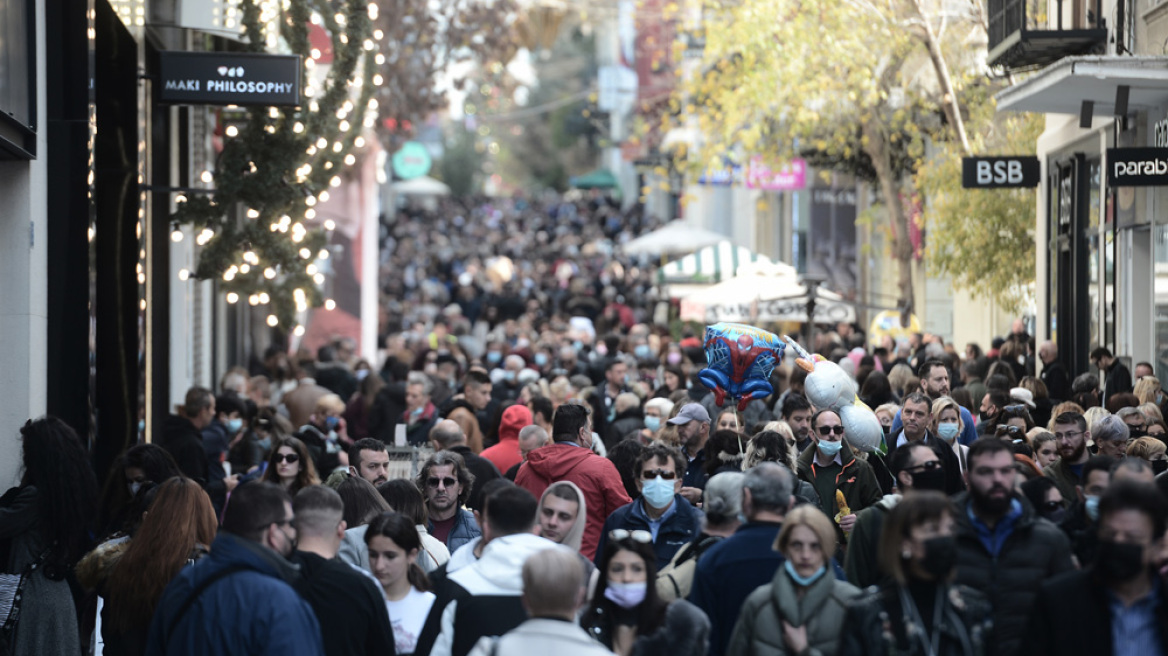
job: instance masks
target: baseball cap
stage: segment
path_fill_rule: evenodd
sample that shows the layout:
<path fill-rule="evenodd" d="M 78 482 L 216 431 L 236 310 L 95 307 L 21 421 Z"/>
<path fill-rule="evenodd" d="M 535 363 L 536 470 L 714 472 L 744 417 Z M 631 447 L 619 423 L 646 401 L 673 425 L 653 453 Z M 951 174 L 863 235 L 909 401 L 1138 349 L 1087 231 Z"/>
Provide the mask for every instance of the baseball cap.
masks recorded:
<path fill-rule="evenodd" d="M 674 425 L 683 425 L 695 420 L 702 423 L 710 422 L 711 420 L 709 415 L 705 408 L 699 403 L 689 403 L 682 407 L 678 415 L 673 418 L 668 420 L 668 423 Z"/>

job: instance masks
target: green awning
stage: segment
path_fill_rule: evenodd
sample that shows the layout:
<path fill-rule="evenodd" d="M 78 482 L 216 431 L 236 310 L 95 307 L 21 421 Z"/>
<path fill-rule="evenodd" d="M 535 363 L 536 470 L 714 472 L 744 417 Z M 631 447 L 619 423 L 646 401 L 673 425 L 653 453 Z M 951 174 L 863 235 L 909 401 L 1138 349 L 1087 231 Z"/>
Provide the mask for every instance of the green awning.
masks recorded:
<path fill-rule="evenodd" d="M 600 168 L 580 176 L 571 177 L 569 183 L 571 187 L 581 189 L 605 189 L 618 187 L 618 182 L 614 175 L 606 168 Z"/>

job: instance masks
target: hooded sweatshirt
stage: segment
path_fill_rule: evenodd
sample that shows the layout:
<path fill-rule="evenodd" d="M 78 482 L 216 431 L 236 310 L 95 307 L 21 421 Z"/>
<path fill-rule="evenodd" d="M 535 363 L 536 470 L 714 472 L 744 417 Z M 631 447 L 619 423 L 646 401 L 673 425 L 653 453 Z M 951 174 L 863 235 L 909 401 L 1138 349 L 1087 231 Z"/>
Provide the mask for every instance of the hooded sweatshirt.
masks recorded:
<path fill-rule="evenodd" d="M 522 461 L 518 436 L 521 429 L 533 423 L 533 415 L 527 407 L 520 405 L 514 405 L 507 408 L 503 413 L 499 430 L 499 442 L 483 451 L 480 455 L 493 463 L 500 472 L 505 472 Z"/>
<path fill-rule="evenodd" d="M 564 537 L 560 544 L 579 552 L 581 548 L 587 517 L 587 502 L 581 490 L 574 484 L 568 481 L 560 481 L 548 486 L 541 498 L 537 518 L 542 517 L 544 501 L 556 488 L 562 487 L 571 489 L 579 500 L 579 506 L 574 524 Z"/>
<path fill-rule="evenodd" d="M 430 653 L 434 656 L 466 656 L 481 637 L 502 635 L 528 619 L 520 597 L 523 589 L 522 568 L 528 557 L 541 550 L 565 548 L 549 540 L 529 533 L 522 533 L 493 539 L 483 550 L 482 556 L 478 561 L 451 574 L 448 580 L 457 586 L 454 597 L 442 612 L 440 632 Z"/>
<path fill-rule="evenodd" d="M 569 481 L 580 489 L 586 501 L 587 518 L 580 552 L 591 560 L 595 559 L 596 550 L 605 520 L 616 510 L 632 502 L 625 490 L 619 474 L 612 462 L 576 444 L 567 442 L 558 442 L 532 451 L 516 476 L 516 484 L 540 498 L 551 483 L 561 481 Z"/>

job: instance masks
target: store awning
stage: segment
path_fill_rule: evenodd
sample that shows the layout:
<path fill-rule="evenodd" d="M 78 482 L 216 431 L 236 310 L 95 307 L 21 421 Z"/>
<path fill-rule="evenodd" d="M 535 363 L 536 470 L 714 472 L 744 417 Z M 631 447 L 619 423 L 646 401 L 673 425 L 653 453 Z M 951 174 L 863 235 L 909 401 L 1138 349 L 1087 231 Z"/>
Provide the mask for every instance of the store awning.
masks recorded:
<path fill-rule="evenodd" d="M 581 176 L 572 177 L 569 182 L 571 187 L 582 189 L 603 189 L 614 188 L 618 186 L 618 181 L 611 171 L 605 168 L 601 168 L 592 171 Z"/>
<path fill-rule="evenodd" d="M 1094 116 L 1110 116 L 1114 114 L 1117 88 L 1124 85 L 1130 88 L 1128 104 L 1130 110 L 1160 107 L 1168 104 L 1168 56 L 1077 56 L 1063 58 L 1035 75 L 996 94 L 998 111 L 1009 111 L 1079 115 L 1083 101 L 1094 101 Z"/>
<path fill-rule="evenodd" d="M 749 249 L 724 240 L 718 243 L 701 249 L 676 261 L 664 265 L 658 271 L 658 283 L 714 284 L 732 278 L 737 274 L 740 266 L 750 263 L 759 263 L 772 264 L 768 258 L 753 252 Z M 793 276 L 795 269 L 787 267 Z"/>

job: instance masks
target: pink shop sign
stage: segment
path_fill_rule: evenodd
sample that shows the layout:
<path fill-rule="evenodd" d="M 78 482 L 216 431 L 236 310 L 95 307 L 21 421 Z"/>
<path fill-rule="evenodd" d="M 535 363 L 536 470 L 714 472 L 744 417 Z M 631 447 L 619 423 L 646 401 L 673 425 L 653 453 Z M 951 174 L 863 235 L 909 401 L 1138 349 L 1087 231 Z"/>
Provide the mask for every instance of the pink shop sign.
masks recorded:
<path fill-rule="evenodd" d="M 762 158 L 756 156 L 751 159 L 747 168 L 746 183 L 747 188 L 771 191 L 791 191 L 806 189 L 806 162 L 801 159 L 794 159 L 779 170 L 773 170 L 763 162 Z"/>

